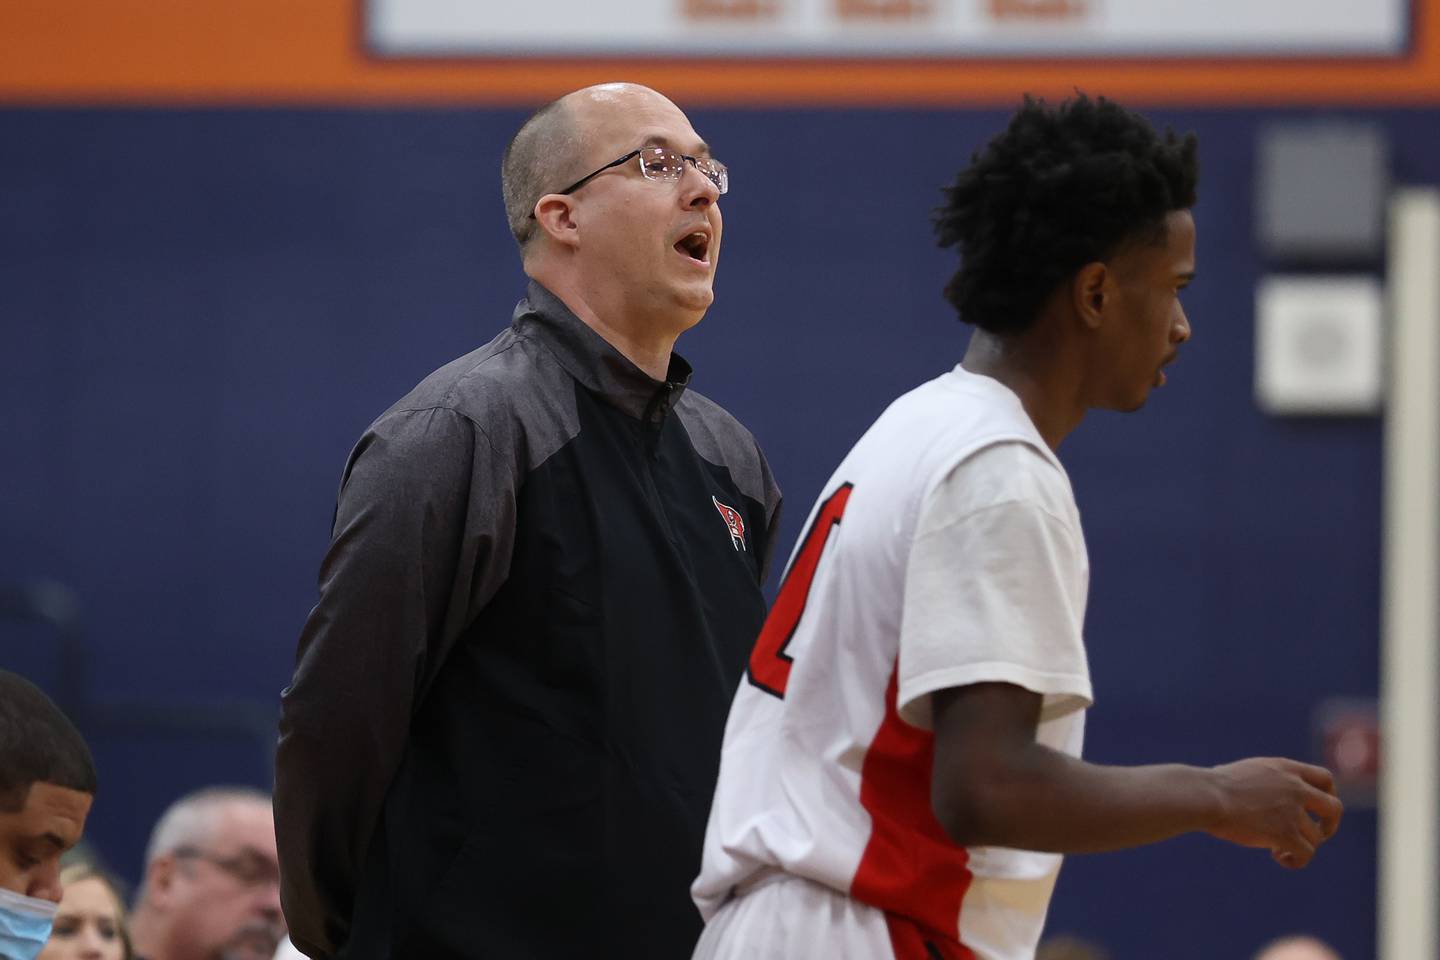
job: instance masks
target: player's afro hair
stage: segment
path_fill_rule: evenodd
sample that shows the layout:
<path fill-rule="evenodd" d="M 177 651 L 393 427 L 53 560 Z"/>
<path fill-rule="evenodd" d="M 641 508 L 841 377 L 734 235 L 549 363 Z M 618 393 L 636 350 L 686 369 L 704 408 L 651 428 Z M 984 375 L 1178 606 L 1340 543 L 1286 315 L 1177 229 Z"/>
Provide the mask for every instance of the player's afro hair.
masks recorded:
<path fill-rule="evenodd" d="M 1055 289 L 1085 264 L 1106 259 L 1129 241 L 1164 242 L 1166 214 L 1194 206 L 1198 171 L 1196 135 L 1158 134 L 1144 118 L 1108 100 L 1079 95 L 1054 108 L 1028 94 L 1006 130 L 991 141 L 945 191 L 946 203 L 934 212 L 934 226 L 940 247 L 957 246 L 962 264 L 944 291 L 964 321 L 996 334 L 1018 333 L 1029 327 Z"/>

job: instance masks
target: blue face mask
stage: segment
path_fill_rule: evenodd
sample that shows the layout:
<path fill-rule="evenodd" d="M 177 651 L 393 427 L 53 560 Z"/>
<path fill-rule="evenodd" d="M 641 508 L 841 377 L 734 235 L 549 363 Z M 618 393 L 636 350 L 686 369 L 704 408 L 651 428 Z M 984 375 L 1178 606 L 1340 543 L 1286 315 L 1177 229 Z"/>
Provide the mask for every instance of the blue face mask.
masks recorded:
<path fill-rule="evenodd" d="M 58 904 L 45 900 L 28 897 L 11 891 L 0 889 L 0 957 L 4 960 L 33 960 L 44 947 L 49 938 Z"/>

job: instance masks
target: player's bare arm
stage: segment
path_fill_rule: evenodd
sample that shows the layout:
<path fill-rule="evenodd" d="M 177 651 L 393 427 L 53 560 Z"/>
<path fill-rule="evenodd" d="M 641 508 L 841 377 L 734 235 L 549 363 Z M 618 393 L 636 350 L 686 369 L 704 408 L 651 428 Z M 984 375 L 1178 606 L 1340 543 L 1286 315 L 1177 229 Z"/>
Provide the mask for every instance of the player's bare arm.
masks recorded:
<path fill-rule="evenodd" d="M 1205 832 L 1243 846 L 1269 849 L 1278 863 L 1291 868 L 1303 868 L 1338 827 L 1343 808 L 1328 770 L 1284 758 L 1252 758 L 1213 768 L 1171 764 L 1116 768 L 1088 763 L 1035 743 L 1043 696 L 1010 684 L 985 683 L 939 691 L 932 696 L 935 743 L 931 807 L 951 840 L 963 846 L 992 846 L 1066 853 L 1096 852 L 1139 846 L 1191 832 Z"/>

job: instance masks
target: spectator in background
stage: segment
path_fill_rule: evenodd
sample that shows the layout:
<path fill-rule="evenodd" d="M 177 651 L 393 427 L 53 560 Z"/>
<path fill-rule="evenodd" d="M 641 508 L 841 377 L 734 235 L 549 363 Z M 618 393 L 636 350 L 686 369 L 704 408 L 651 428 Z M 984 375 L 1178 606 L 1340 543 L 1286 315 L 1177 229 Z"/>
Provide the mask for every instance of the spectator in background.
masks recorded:
<path fill-rule="evenodd" d="M 173 803 L 156 824 L 147 847 L 144 882 L 136 903 L 131 931 L 136 955 L 144 960 L 270 960 L 287 932 L 279 904 L 279 873 L 270 796 L 258 790 L 238 787 L 215 787 L 194 792 Z"/>
<path fill-rule="evenodd" d="M 39 955 L 38 960 L 131 960 L 132 954 L 128 938 L 123 900 L 115 881 L 89 863 L 75 863 L 61 871 L 61 882 L 64 889 L 49 941 Z"/>
<path fill-rule="evenodd" d="M 44 693 L 19 675 L 0 670 L 0 957 L 4 960 L 34 960 L 50 936 L 55 910 L 62 896 L 59 857 L 80 840 L 98 783 L 90 751 L 74 725 Z"/>
<path fill-rule="evenodd" d="M 1266 945 L 1256 956 L 1255 960 L 1341 960 L 1340 955 L 1321 941 L 1309 936 L 1298 935 L 1280 938 Z"/>

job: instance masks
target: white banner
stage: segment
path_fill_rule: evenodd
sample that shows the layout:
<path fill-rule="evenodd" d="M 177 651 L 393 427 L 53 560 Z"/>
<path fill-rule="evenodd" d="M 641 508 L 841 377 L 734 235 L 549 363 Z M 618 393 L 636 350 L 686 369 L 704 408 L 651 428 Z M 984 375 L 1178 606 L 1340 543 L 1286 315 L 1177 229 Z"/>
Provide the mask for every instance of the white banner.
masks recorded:
<path fill-rule="evenodd" d="M 1408 48 L 1412 0 L 368 0 L 366 32 L 370 48 L 381 55 L 412 57 L 517 56 L 931 57 L 938 58 L 1011 57 L 1395 57 Z"/>

